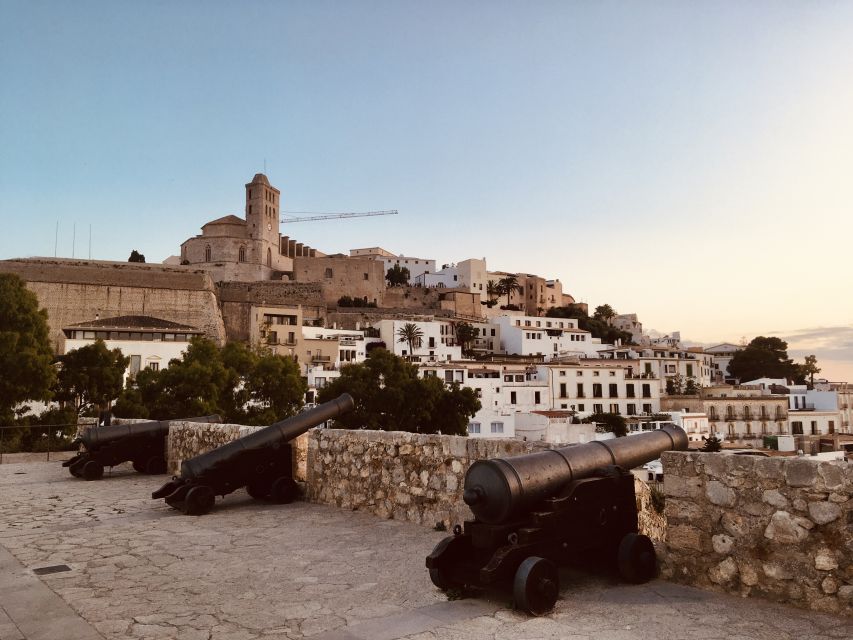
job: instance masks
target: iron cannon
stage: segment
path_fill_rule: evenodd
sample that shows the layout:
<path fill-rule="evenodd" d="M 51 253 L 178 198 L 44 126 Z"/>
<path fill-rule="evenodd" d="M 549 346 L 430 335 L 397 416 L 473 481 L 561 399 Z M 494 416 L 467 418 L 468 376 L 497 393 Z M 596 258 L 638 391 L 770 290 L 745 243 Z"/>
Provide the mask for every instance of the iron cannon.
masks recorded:
<path fill-rule="evenodd" d="M 188 515 L 201 515 L 210 511 L 214 505 L 216 495 L 224 496 L 242 487 L 255 499 L 268 499 L 280 504 L 292 502 L 298 496 L 298 487 L 292 475 L 292 450 L 289 442 L 310 429 L 354 409 L 354 401 L 349 394 L 343 394 L 337 398 L 197 456 L 182 462 L 180 474 L 151 494 L 153 499 L 164 498 L 166 503 Z"/>
<path fill-rule="evenodd" d="M 112 467 L 124 462 L 131 461 L 136 472 L 151 474 L 161 474 L 166 472 L 165 443 L 171 423 L 179 420 L 164 420 L 129 424 L 87 428 L 74 442 L 83 446 L 82 450 L 72 458 L 62 463 L 73 476 L 91 480 L 102 479 L 105 467 Z M 215 423 L 222 421 L 218 415 L 182 419 L 191 422 Z"/>
<path fill-rule="evenodd" d="M 657 565 L 654 545 L 647 536 L 639 534 L 634 479 L 630 469 L 657 458 L 666 450 L 686 450 L 689 441 L 683 429 L 671 424 L 651 432 L 604 441 L 598 441 L 509 458 L 475 461 L 466 472 L 463 498 L 475 517 L 454 528 L 453 535 L 442 540 L 425 560 L 432 582 L 443 591 L 511 586 L 517 607 L 539 616 L 553 608 L 559 594 L 558 566 L 567 563 L 607 565 L 616 569 L 625 581 L 643 583 L 656 575 Z"/>

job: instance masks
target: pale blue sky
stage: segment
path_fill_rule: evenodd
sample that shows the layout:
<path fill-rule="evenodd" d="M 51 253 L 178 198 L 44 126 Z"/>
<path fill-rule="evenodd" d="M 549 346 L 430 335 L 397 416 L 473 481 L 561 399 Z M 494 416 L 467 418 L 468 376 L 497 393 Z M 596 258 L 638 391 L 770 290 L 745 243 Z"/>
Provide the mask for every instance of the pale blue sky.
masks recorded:
<path fill-rule="evenodd" d="M 73 223 L 77 225 L 76 256 L 88 257 L 89 224 L 93 228 L 92 258 L 125 260 L 134 247 L 156 262 L 165 258 L 212 217 L 242 212 L 243 184 L 265 165 L 286 210 L 328 211 L 401 210 L 396 217 L 291 225 L 285 232 L 328 253 L 372 245 L 443 262 L 486 256 L 491 268 L 559 277 L 577 298 L 639 315 L 646 326 L 708 343 L 776 332 L 804 349 L 819 350 L 827 373 L 853 377 L 853 294 L 849 281 L 853 188 L 853 2 L 208 2 L 49 2 L 0 0 L 0 213 L 6 231 L 0 239 L 0 258 L 53 254 L 55 223 L 60 222 L 59 255 L 71 256 Z"/>

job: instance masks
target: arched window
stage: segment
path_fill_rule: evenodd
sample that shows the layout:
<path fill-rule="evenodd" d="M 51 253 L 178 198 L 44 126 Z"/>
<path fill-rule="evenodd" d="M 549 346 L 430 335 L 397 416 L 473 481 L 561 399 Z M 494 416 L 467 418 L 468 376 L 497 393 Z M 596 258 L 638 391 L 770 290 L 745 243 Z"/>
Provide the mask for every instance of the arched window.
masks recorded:
<path fill-rule="evenodd" d="M 271 250 L 272 249 L 268 248 L 267 255 L 267 266 L 271 268 L 272 264 L 272 257 Z"/>
<path fill-rule="evenodd" d="M 734 436 L 735 435 L 735 431 L 734 424 L 730 423 L 728 425 L 728 433 L 730 436 Z"/>
<path fill-rule="evenodd" d="M 239 249 L 239 257 L 238 255 L 239 262 L 245 262 L 246 260 L 246 250 L 245 246 L 241 246 Z"/>
<path fill-rule="evenodd" d="M 210 262 L 211 260 L 211 248 L 208 244 L 205 248 L 205 262 Z"/>

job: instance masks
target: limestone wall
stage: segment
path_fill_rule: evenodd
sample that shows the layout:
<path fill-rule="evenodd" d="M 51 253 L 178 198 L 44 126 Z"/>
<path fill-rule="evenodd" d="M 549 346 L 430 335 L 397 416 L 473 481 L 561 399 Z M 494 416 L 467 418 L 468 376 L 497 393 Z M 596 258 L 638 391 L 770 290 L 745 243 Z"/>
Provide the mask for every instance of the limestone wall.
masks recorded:
<path fill-rule="evenodd" d="M 198 423 L 176 421 L 171 423 L 166 447 L 167 473 L 178 476 L 182 461 L 217 448 L 227 443 L 259 430 L 264 427 L 232 424 Z M 304 434 L 292 441 L 294 466 L 293 473 L 295 479 L 304 481 L 306 477 L 306 464 L 308 435 Z"/>
<path fill-rule="evenodd" d="M 841 462 L 818 462 L 810 459 L 673 452 L 663 454 L 668 532 L 663 575 L 675 581 L 746 596 L 761 596 L 821 611 L 853 614 L 853 464 Z"/>
<path fill-rule="evenodd" d="M 225 339 L 225 329 L 220 314 L 212 279 L 203 272 L 184 267 L 97 261 L 41 259 L 0 261 L 0 272 L 15 273 L 25 280 L 28 288 L 36 294 L 40 306 L 47 310 L 51 340 L 57 352 L 61 352 L 64 344 L 63 328 L 76 323 L 125 315 L 147 315 L 195 327 L 221 344 Z"/>
<path fill-rule="evenodd" d="M 462 498 L 465 473 L 472 462 L 482 459 L 519 455 L 549 448 L 553 445 L 508 439 L 483 439 L 437 435 L 426 435 L 398 432 L 331 430 L 312 430 L 308 443 L 307 486 L 310 501 L 370 512 L 380 517 L 404 520 L 427 526 L 441 522 L 448 528 L 473 516 Z M 640 517 L 641 530 L 657 540 L 662 539 L 665 529 L 663 518 L 651 510 L 648 486 L 637 479 L 638 508 L 644 510 Z"/>

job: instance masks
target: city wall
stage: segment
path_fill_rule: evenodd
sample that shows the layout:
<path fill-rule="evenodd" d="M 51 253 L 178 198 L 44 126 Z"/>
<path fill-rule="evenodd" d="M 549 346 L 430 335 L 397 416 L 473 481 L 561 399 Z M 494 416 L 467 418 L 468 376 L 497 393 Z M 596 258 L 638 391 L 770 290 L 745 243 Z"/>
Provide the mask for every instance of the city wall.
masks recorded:
<path fill-rule="evenodd" d="M 679 582 L 744 596 L 759 596 L 820 611 L 853 615 L 853 464 L 842 462 L 818 462 L 805 457 L 770 457 L 674 452 L 662 455 L 666 492 L 667 544 L 663 559 L 663 577 Z"/>
<path fill-rule="evenodd" d="M 228 341 L 237 341 L 250 342 L 252 334 L 252 311 L 254 306 L 274 307 L 278 306 L 291 308 L 302 306 L 303 319 L 310 322 L 317 318 L 325 319 L 326 308 L 323 302 L 323 285 L 316 283 L 302 283 L 279 281 L 259 281 L 257 282 L 222 282 L 218 284 L 220 304 L 226 334 Z"/>
<path fill-rule="evenodd" d="M 205 272 L 188 268 L 130 263 L 39 258 L 0 261 L 0 272 L 14 273 L 26 281 L 28 288 L 36 294 L 40 306 L 47 310 L 51 341 L 56 351 L 61 352 L 64 341 L 63 327 L 82 322 L 125 315 L 147 315 L 194 327 L 221 344 L 225 342 L 225 329 L 220 315 L 213 282 Z"/>

